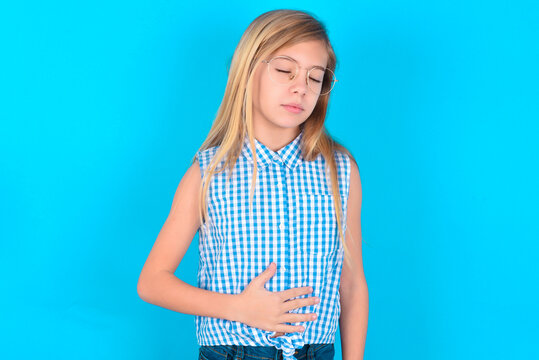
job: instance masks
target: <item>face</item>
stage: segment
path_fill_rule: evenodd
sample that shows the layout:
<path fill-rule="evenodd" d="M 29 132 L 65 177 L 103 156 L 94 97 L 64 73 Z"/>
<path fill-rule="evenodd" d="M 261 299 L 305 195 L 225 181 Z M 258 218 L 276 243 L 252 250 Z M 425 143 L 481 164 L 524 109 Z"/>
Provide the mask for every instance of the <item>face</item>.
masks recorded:
<path fill-rule="evenodd" d="M 266 60 L 282 55 L 288 56 L 296 60 L 300 67 L 296 78 L 288 85 L 274 83 L 268 73 L 267 64 L 260 62 L 255 70 L 252 93 L 253 99 L 253 120 L 255 129 L 271 132 L 287 129 L 294 131 L 310 116 L 320 96 L 309 90 L 306 81 L 307 71 L 315 65 L 325 68 L 327 64 L 328 56 L 323 42 L 319 40 L 313 40 L 300 43 L 287 47 L 281 48 L 269 56 Z M 298 112 L 285 105 L 294 104 L 301 106 L 302 110 Z"/>

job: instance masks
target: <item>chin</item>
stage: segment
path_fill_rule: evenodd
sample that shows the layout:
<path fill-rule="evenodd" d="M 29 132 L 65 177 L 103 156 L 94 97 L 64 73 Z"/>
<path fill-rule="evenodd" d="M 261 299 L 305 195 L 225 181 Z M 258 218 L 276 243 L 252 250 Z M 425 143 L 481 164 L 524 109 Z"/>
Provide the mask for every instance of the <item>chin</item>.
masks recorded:
<path fill-rule="evenodd" d="M 297 119 L 299 118 L 292 119 L 288 119 L 283 121 L 283 117 L 282 117 L 277 121 L 273 122 L 275 125 L 286 128 L 293 128 L 298 126 L 302 124 L 307 119 Z"/>

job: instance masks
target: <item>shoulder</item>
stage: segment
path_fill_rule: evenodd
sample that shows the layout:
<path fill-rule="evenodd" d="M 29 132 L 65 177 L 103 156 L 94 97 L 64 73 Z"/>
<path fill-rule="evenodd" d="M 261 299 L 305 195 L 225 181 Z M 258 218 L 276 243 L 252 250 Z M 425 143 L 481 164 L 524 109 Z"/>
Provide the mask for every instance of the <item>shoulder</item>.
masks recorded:
<path fill-rule="evenodd" d="M 334 150 L 336 163 L 340 173 L 344 178 L 347 184 L 348 184 L 349 196 L 355 196 L 354 193 L 361 193 L 361 188 L 359 168 L 353 156 L 350 155 L 350 153 L 341 149 Z"/>
<path fill-rule="evenodd" d="M 189 167 L 184 174 L 180 182 L 180 183 L 184 183 L 192 189 L 197 187 L 200 183 L 202 175 L 201 168 L 201 166 L 196 162 L 198 161 L 194 160 L 193 161 Z"/>
<path fill-rule="evenodd" d="M 349 194 L 350 198 L 354 198 L 360 202 L 361 202 L 361 192 L 362 194 L 361 186 L 361 182 L 359 170 L 358 166 L 354 160 L 350 158 L 350 187 Z"/>
<path fill-rule="evenodd" d="M 193 161 L 194 164 L 197 160 L 199 165 L 199 166 L 202 171 L 206 171 L 205 170 L 211 162 L 217 152 L 219 148 L 219 146 L 215 146 L 205 149 L 198 150 L 195 154 Z"/>
<path fill-rule="evenodd" d="M 339 175 L 344 181 L 348 182 L 350 177 L 351 166 L 353 162 L 352 158 L 351 158 L 347 152 L 340 149 L 334 149 L 334 157 L 337 169 Z"/>
<path fill-rule="evenodd" d="M 196 161 L 197 159 L 199 163 L 205 163 L 212 159 L 213 157 L 216 153 L 218 149 L 218 146 L 214 146 L 206 149 L 198 150 L 195 155 Z"/>
<path fill-rule="evenodd" d="M 336 149 L 335 151 L 334 149 L 334 156 L 337 163 L 337 164 L 341 164 L 344 166 L 349 166 L 351 160 L 348 154 L 345 152 L 341 150 Z"/>

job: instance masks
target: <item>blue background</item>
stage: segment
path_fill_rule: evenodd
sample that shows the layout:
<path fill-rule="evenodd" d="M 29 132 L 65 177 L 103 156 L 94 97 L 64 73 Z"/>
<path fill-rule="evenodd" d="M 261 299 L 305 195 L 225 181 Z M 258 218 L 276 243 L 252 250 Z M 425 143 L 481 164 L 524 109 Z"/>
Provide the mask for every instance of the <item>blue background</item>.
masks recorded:
<path fill-rule="evenodd" d="M 230 58 L 245 28 L 259 14 L 279 7 L 312 11 L 327 25 L 339 62 L 336 74 L 340 80 L 332 96 L 327 122 L 330 133 L 352 151 L 359 163 L 363 189 L 362 225 L 364 267 L 369 287 L 370 309 L 365 359 L 539 359 L 538 225 L 539 7 L 537 1 L 280 1 L 220 3 L 152 1 L 36 2 L 20 1 L 0 4 L 0 195 L 1 357 L 5 359 L 195 359 L 198 354 L 193 317 L 145 303 L 137 295 L 136 284 L 144 262 L 169 211 L 175 190 L 193 155 L 207 135 L 223 95 Z M 176 274 L 195 285 L 198 255 L 196 236 Z M 338 333 L 335 359 L 340 358 L 340 338 Z"/>

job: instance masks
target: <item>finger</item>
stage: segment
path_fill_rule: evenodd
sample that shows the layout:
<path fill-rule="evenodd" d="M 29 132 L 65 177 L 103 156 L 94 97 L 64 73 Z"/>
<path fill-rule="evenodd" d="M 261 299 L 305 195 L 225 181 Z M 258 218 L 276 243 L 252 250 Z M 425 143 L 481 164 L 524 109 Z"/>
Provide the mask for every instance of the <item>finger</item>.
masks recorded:
<path fill-rule="evenodd" d="M 319 298 L 315 296 L 311 296 L 311 297 L 296 299 L 285 302 L 283 307 L 286 312 L 299 308 L 318 304 L 321 300 Z"/>
<path fill-rule="evenodd" d="M 275 338 L 281 336 L 285 334 L 284 332 L 277 332 L 274 336 L 270 336 L 270 338 Z"/>
<path fill-rule="evenodd" d="M 314 313 L 301 314 L 293 313 L 286 313 L 288 314 L 284 314 L 281 318 L 283 322 L 292 323 L 299 323 L 304 322 L 313 321 L 317 319 L 318 315 Z"/>
<path fill-rule="evenodd" d="M 283 299 L 285 301 L 290 300 L 289 299 L 308 294 L 312 293 L 313 291 L 312 287 L 308 286 L 304 286 L 306 287 L 293 288 L 285 290 L 278 292 Z"/>
<path fill-rule="evenodd" d="M 300 325 L 296 326 L 290 325 L 281 324 L 277 325 L 274 331 L 287 333 L 302 332 L 305 330 L 305 327 Z"/>
<path fill-rule="evenodd" d="M 254 279 L 253 278 L 253 282 L 259 283 L 263 286 L 275 273 L 276 269 L 276 264 L 272 261 L 269 266 L 260 274 Z"/>

